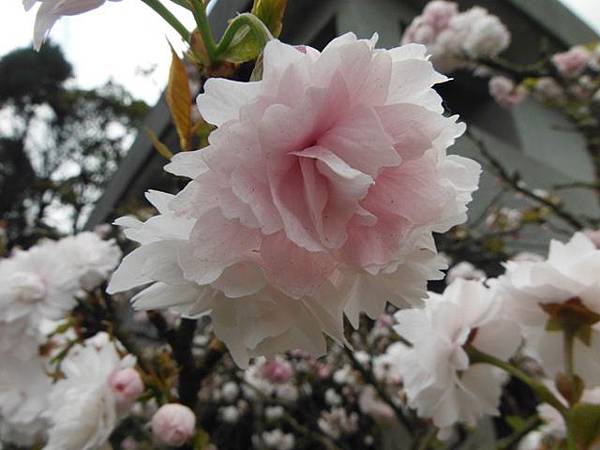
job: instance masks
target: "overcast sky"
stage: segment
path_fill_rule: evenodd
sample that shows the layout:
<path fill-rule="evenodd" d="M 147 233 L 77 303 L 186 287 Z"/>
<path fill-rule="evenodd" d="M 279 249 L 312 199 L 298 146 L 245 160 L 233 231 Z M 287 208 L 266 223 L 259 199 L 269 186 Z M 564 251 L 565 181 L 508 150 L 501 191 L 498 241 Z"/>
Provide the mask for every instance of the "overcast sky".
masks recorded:
<path fill-rule="evenodd" d="M 63 18 L 53 28 L 51 37 L 63 47 L 69 60 L 74 64 L 77 83 L 85 87 L 97 86 L 112 78 L 120 82 L 134 95 L 151 103 L 156 101 L 166 80 L 170 55 L 166 40 L 168 39 L 178 48 L 182 48 L 180 38 L 151 10 L 138 0 L 124 0 L 119 2 L 109 2 L 100 8 L 80 16 Z M 21 0 L 0 0 L 3 4 L 0 8 L 0 56 L 19 46 L 30 45 L 35 12 L 24 13 Z M 600 0 L 561 0 L 581 15 L 589 23 L 600 32 Z M 166 2 L 184 24 L 191 28 L 193 20 L 186 11 L 170 2 Z M 155 68 L 150 77 L 141 74 Z"/>

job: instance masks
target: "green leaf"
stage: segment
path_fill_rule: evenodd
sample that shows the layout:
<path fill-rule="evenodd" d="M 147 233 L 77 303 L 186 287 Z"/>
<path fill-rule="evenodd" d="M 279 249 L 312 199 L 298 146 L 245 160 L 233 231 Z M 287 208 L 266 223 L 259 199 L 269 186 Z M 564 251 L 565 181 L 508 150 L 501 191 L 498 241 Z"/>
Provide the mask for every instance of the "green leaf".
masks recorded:
<path fill-rule="evenodd" d="M 164 157 L 169 160 L 173 157 L 173 153 L 171 151 L 166 145 L 162 143 L 153 131 L 147 128 L 144 128 L 146 132 L 153 144 L 156 150 Z"/>
<path fill-rule="evenodd" d="M 574 437 L 578 450 L 590 450 L 593 444 L 597 444 L 600 439 L 600 405 L 596 404 L 579 403 L 574 405 L 568 416 L 568 422 L 572 436 Z"/>
<path fill-rule="evenodd" d="M 283 24 L 282 22 L 287 2 L 287 0 L 254 0 L 253 8 L 252 8 L 251 13 L 258 17 L 267 27 L 275 38 L 281 34 Z"/>
<path fill-rule="evenodd" d="M 234 19 L 230 23 L 224 34 L 222 39 L 218 46 L 218 59 L 236 64 L 254 60 L 258 58 L 267 42 L 272 38 L 270 31 L 262 21 L 252 14 L 245 13 L 239 15 Z"/>

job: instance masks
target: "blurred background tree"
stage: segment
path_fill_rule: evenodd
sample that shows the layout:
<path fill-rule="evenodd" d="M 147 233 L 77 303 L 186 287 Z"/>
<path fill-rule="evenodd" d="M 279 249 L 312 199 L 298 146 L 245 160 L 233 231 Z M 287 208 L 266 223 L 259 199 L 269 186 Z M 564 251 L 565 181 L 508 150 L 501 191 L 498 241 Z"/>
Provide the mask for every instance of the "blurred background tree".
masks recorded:
<path fill-rule="evenodd" d="M 17 49 L 5 55 L 0 61 L 0 161 L 0 215 L 3 219 L 8 249 L 18 245 L 27 248 L 41 237 L 76 231 L 81 228 L 89 211 L 103 190 L 135 136 L 138 123 L 146 114 L 148 107 L 145 102 L 134 99 L 123 87 L 111 82 L 96 89 L 82 89 L 73 84 L 73 69 L 57 45 L 45 45 L 39 53 L 29 48 Z"/>

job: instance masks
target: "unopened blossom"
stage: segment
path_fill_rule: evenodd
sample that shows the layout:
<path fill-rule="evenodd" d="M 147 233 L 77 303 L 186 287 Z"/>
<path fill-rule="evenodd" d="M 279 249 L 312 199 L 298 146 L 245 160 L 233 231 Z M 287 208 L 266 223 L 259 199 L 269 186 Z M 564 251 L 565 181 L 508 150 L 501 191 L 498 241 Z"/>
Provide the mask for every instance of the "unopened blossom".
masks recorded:
<path fill-rule="evenodd" d="M 177 446 L 181 446 L 192 439 L 195 433 L 196 417 L 193 411 L 188 407 L 184 405 L 173 403 L 169 403 L 160 407 L 153 416 L 151 422 L 152 431 L 155 438 L 166 445 Z"/>
<path fill-rule="evenodd" d="M 112 342 L 106 333 L 102 332 L 70 349 L 60 368 L 65 377 L 54 384 L 49 394 L 49 407 L 44 413 L 50 424 L 47 443 L 43 450 L 93 450 L 101 448 L 105 445 L 121 417 L 127 412 L 123 410 L 111 381 L 115 373 L 127 368 L 132 368 L 136 359 L 130 355 L 121 358 L 116 343 Z"/>
<path fill-rule="evenodd" d="M 117 406 L 120 409 L 125 409 L 131 406 L 140 396 L 144 391 L 144 384 L 138 371 L 130 367 L 129 367 L 113 372 L 108 379 L 108 383 L 115 397 Z"/>
<path fill-rule="evenodd" d="M 527 97 L 527 91 L 521 86 L 516 86 L 512 80 L 503 76 L 493 76 L 490 80 L 488 85 L 490 94 L 498 104 L 504 107 L 509 108 L 519 104 Z"/>
<path fill-rule="evenodd" d="M 478 269 L 471 263 L 467 261 L 462 261 L 449 269 L 446 278 L 446 282 L 449 286 L 455 280 L 460 278 L 470 280 L 482 280 L 486 278 L 486 274 L 482 270 Z"/>
<path fill-rule="evenodd" d="M 574 313 L 581 318 L 581 326 L 588 326 L 589 341 L 576 338 L 574 342 L 574 368 L 576 373 L 583 378 L 587 387 L 600 386 L 600 328 L 594 317 L 600 314 L 600 251 L 584 233 L 576 233 L 566 244 L 552 239 L 549 249 L 548 258 L 542 261 L 507 261 L 506 266 L 506 273 L 501 282 L 501 294 L 506 297 L 506 304 L 514 320 L 520 324 L 525 337 L 525 353 L 540 363 L 547 374 L 552 379 L 558 372 L 564 372 L 563 334 L 560 330 L 550 331 L 546 329 L 548 322 L 558 323 L 566 313 L 569 318 Z"/>
<path fill-rule="evenodd" d="M 573 78 L 581 74 L 587 66 L 591 56 L 590 52 L 584 46 L 575 46 L 567 51 L 555 54 L 552 58 L 552 62 L 560 74 L 561 75 L 566 78 Z"/>
<path fill-rule="evenodd" d="M 493 290 L 487 287 L 480 281 L 457 279 L 441 294 L 431 293 L 423 309 L 413 309 L 398 311 L 395 316 L 398 324 L 395 328 L 399 335 L 414 345 L 407 351 L 399 365 L 409 406 L 415 409 L 420 417 L 432 419 L 434 424 L 440 428 L 440 438 L 447 438 L 451 426 L 458 422 L 463 422 L 473 426 L 483 415 L 497 415 L 502 385 L 506 378 L 505 374 L 495 367 L 477 363 L 471 364 L 465 347 L 469 345 L 478 350 L 505 360 L 515 352 L 520 342 L 520 336 L 515 323 L 503 317 L 503 305 Z"/>
<path fill-rule="evenodd" d="M 497 17 L 491 14 L 486 9 L 476 6 L 459 14 L 457 3 L 445 1 L 433 1 L 427 4 L 422 14 L 416 17 L 409 26 L 403 35 L 402 42 L 407 43 L 413 42 L 426 45 L 438 70 L 448 73 L 460 68 L 471 66 L 480 59 L 493 58 L 507 48 L 510 43 L 510 34 L 507 29 Z"/>
<path fill-rule="evenodd" d="M 41 3 L 36 15 L 33 40 L 35 50 L 39 50 L 46 39 L 48 34 L 56 22 L 62 17 L 76 15 L 92 10 L 99 7 L 104 4 L 106 0 L 23 0 L 24 10 L 30 10 L 37 2 Z M 120 1 L 118 0 L 108 0 L 111 1 Z"/>
<path fill-rule="evenodd" d="M 275 358 L 275 359 L 267 361 L 261 366 L 261 372 L 263 377 L 269 381 L 276 384 L 284 383 L 288 382 L 291 378 L 293 374 L 293 369 L 290 363 L 282 358 Z"/>
<path fill-rule="evenodd" d="M 456 116 L 444 117 L 440 96 L 431 88 L 447 78 L 433 70 L 422 46 L 410 45 L 387 51 L 375 49 L 375 40 L 359 40 L 351 33 L 334 39 L 321 53 L 307 46 L 301 49 L 273 40 L 264 49 L 262 81 L 246 83 L 214 78 L 207 81 L 197 104 L 205 120 L 219 127 L 209 136 L 209 145 L 200 151 L 179 153 L 165 169 L 193 180 L 173 198 L 152 192 L 161 214 L 143 223 L 126 218 L 118 222 L 127 228 L 126 233 L 143 245 L 126 257 L 110 283 L 110 293 L 156 282 L 134 298 L 135 307 L 144 309 L 173 307 L 188 317 L 211 316 L 216 335 L 225 342 L 238 364 L 246 366 L 249 358 L 300 348 L 319 356 L 327 350 L 324 333 L 343 343 L 344 314 L 355 327 L 362 312 L 376 319 L 383 311 L 387 300 L 398 306 L 418 303 L 425 295 L 426 280 L 440 277 L 444 264 L 436 255 L 432 232 L 443 232 L 466 219 L 466 205 L 477 185 L 480 166 L 471 160 L 446 154 L 446 150 L 465 129 Z"/>

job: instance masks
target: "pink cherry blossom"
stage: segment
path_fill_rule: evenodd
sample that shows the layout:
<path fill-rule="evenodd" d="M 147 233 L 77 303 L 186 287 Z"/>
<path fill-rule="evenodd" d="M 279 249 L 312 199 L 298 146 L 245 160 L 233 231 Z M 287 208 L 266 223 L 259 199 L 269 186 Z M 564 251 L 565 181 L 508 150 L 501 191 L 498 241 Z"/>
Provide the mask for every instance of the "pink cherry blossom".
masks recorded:
<path fill-rule="evenodd" d="M 566 78 L 572 78 L 577 76 L 582 73 L 590 60 L 591 56 L 590 52 L 584 46 L 576 46 L 565 52 L 555 54 L 552 58 L 552 61 L 559 73 Z"/>
<path fill-rule="evenodd" d="M 421 14 L 414 19 L 406 30 L 402 38 L 402 43 L 418 43 L 426 45 L 428 50 L 437 69 L 445 73 L 449 73 L 458 69 L 471 66 L 479 59 L 493 58 L 508 47 L 511 38 L 508 30 L 500 20 L 485 9 L 477 6 L 463 12 L 459 13 L 457 4 L 453 2 L 436 0 L 428 3 Z"/>
<path fill-rule="evenodd" d="M 493 76 L 489 82 L 489 90 L 490 94 L 498 104 L 504 107 L 509 108 L 522 102 L 526 98 L 527 94 L 526 90 L 520 86 L 516 86 L 512 80 L 503 76 Z"/>
<path fill-rule="evenodd" d="M 174 307 L 185 316 L 211 315 L 217 336 L 227 344 L 238 364 L 246 366 L 248 358 L 300 348 L 319 356 L 326 348 L 323 332 L 342 343 L 344 314 L 355 327 L 362 312 L 377 319 L 388 301 L 400 306 L 422 300 L 427 279 L 441 278 L 445 262 L 436 255 L 432 232 L 443 232 L 466 219 L 466 205 L 477 185 L 480 168 L 476 162 L 445 152 L 465 128 L 455 117 L 444 116 L 440 97 L 431 87 L 448 79 L 434 70 L 421 45 L 409 45 L 389 50 L 375 49 L 375 39 L 359 40 L 352 33 L 334 39 L 321 53 L 307 46 L 301 50 L 273 39 L 264 49 L 262 81 L 244 82 L 210 78 L 197 102 L 204 119 L 218 127 L 209 137 L 209 145 L 200 151 L 179 153 L 165 170 L 193 180 L 174 197 L 159 193 L 150 193 L 161 214 L 143 223 L 130 218 L 118 219 L 128 236 L 143 244 L 124 259 L 108 287 L 111 293 L 156 281 L 133 299 L 138 308 Z"/>

